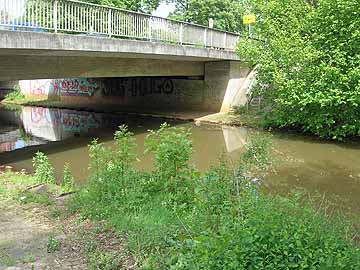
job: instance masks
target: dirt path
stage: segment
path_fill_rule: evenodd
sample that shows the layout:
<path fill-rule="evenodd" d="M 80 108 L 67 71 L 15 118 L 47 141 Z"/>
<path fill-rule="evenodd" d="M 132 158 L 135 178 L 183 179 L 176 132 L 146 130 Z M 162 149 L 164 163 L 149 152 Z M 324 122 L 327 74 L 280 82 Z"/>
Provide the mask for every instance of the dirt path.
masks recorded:
<path fill-rule="evenodd" d="M 37 208 L 29 209 L 25 209 L 18 205 L 5 205 L 4 202 L 0 202 L 0 270 L 37 270 L 50 269 L 54 270 L 61 269 L 65 270 L 74 269 L 87 269 L 86 265 L 76 249 L 72 245 L 71 236 L 65 234 L 60 223 L 57 224 L 46 217 L 41 209 Z M 48 253 L 48 247 L 49 239 L 55 239 L 56 243 L 59 243 L 59 250 L 52 253 Z"/>

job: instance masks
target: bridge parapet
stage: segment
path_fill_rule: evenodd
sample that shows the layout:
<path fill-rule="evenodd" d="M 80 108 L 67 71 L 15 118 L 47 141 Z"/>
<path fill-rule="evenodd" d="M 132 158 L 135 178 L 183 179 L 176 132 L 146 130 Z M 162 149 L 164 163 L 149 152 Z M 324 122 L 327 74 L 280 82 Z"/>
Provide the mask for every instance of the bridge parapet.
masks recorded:
<path fill-rule="evenodd" d="M 209 48 L 216 48 L 230 51 L 234 51 L 239 37 L 238 34 L 210 28 L 194 24 L 172 20 L 141 13 L 129 11 L 117 8 L 86 3 L 78 1 L 70 0 L 5 0 L 0 2 L 0 30 L 10 30 L 59 32 L 71 34 L 83 34 L 97 36 L 153 41 L 167 43 Z"/>

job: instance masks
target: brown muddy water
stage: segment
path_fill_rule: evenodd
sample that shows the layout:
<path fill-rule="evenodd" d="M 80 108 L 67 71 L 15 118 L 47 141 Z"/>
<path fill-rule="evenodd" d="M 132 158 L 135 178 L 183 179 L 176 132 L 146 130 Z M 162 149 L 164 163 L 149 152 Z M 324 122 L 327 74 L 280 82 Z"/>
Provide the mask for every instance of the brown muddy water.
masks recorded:
<path fill-rule="evenodd" d="M 112 145 L 112 135 L 119 125 L 126 124 L 135 135 L 138 147 L 139 160 L 135 166 L 151 171 L 152 165 L 151 157 L 143 155 L 143 141 L 149 129 L 156 129 L 165 121 L 173 125 L 191 128 L 194 151 L 192 162 L 201 170 L 205 170 L 212 165 L 216 165 L 220 156 L 224 154 L 235 162 L 249 137 L 254 131 L 247 128 L 210 125 L 203 124 L 198 126 L 191 122 L 178 121 L 147 117 L 131 116 L 120 114 L 108 114 L 62 109 L 55 109 L 36 107 L 19 107 L 15 110 L 10 110 L 0 107 L 0 166 L 12 166 L 17 170 L 24 169 L 32 173 L 32 157 L 38 149 L 48 155 L 56 171 L 57 178 L 61 180 L 64 163 L 68 162 L 73 174 L 78 181 L 84 181 L 87 176 L 87 170 L 89 161 L 87 147 L 92 138 L 98 138 L 107 145 Z M 274 148 L 274 168 L 266 177 L 262 184 L 265 189 L 273 193 L 286 193 L 297 188 L 303 189 L 318 196 L 324 196 L 344 211 L 355 216 L 360 216 L 360 142 L 344 143 L 335 143 L 297 135 L 274 133 L 270 135 Z"/>

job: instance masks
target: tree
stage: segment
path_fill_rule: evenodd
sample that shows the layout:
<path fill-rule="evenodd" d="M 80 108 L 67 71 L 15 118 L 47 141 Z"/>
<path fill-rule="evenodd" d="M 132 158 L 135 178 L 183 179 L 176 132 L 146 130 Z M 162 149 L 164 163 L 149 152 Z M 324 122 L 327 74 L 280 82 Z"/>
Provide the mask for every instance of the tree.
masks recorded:
<path fill-rule="evenodd" d="M 175 3 L 175 11 L 169 17 L 175 19 L 199 24 L 201 25 L 208 26 L 208 22 L 210 18 L 214 19 L 214 27 L 220 29 L 230 31 L 239 31 L 243 28 L 242 21 L 242 16 L 244 13 L 244 6 L 242 0 L 167 0 L 168 3 Z"/>
<path fill-rule="evenodd" d="M 86 0 L 85 2 L 103 5 L 113 6 L 116 7 L 139 12 L 148 13 L 150 14 L 153 11 L 159 6 L 161 0 Z"/>
<path fill-rule="evenodd" d="M 281 1 L 273 0 L 249 0 L 253 12 L 257 14 L 259 20 L 254 27 L 255 35 L 265 42 L 250 40 L 239 43 L 239 53 L 242 59 L 246 59 L 258 65 L 258 84 L 255 90 L 263 94 L 268 107 L 265 116 L 266 124 L 272 126 L 296 128 L 328 138 L 341 139 L 347 136 L 360 136 L 360 47 L 360 6 L 358 0 L 285 0 Z"/>

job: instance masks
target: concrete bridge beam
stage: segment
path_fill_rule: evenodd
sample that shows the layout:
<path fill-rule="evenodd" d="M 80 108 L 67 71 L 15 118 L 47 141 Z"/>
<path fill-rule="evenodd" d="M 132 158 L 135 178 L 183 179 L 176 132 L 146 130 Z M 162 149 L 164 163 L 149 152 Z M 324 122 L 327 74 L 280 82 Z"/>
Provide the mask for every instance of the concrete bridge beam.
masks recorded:
<path fill-rule="evenodd" d="M 204 76 L 204 63 L 200 62 L 163 60 L 153 59 L 137 59 L 115 58 L 93 57 L 72 57 L 28 56 L 10 56 L 0 55 L 0 80 L 15 80 L 61 78 L 71 78 L 86 77 L 90 78 L 103 77 L 127 77 L 150 76 Z"/>

